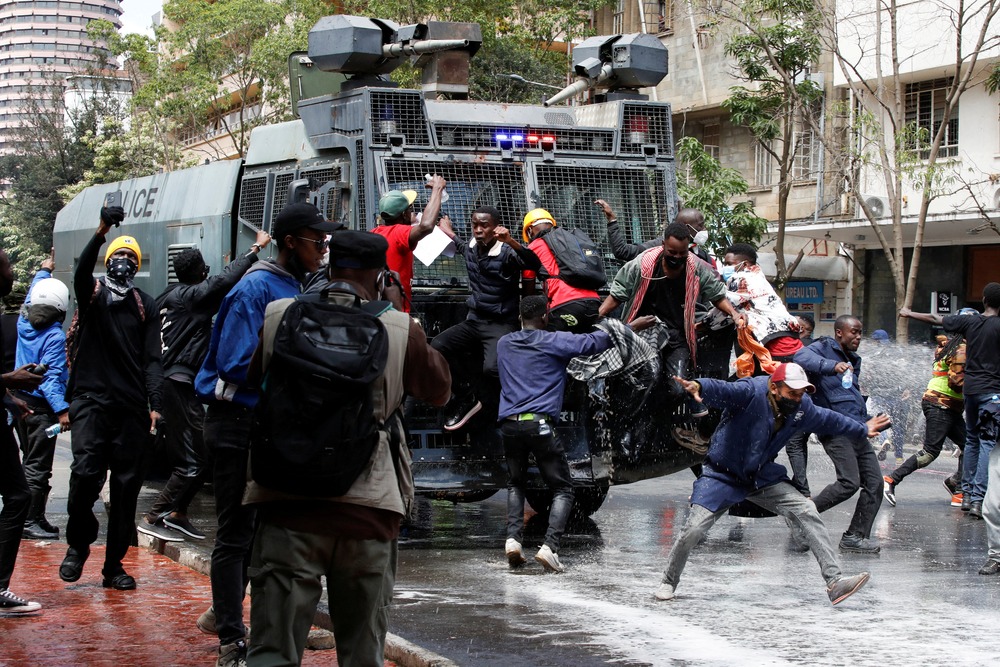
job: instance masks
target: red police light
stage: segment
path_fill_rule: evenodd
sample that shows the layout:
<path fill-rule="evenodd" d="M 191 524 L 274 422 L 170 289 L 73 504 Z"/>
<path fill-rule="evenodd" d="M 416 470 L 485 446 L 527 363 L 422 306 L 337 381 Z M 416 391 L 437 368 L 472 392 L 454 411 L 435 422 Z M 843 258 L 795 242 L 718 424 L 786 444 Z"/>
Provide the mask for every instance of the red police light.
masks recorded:
<path fill-rule="evenodd" d="M 555 141 L 555 137 L 553 136 L 542 136 L 541 141 L 550 143 L 554 143 Z"/>
<path fill-rule="evenodd" d="M 526 140 L 530 143 L 536 143 L 540 140 L 538 135 L 529 134 L 526 138 Z"/>

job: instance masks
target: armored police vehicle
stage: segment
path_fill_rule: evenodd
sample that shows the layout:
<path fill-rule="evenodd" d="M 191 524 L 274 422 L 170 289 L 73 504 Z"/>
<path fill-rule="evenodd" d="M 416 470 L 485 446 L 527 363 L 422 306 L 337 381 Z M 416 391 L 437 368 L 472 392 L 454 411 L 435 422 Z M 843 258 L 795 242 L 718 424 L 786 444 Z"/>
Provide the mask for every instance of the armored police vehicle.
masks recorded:
<path fill-rule="evenodd" d="M 380 194 L 395 188 L 420 192 L 415 211 L 426 203 L 425 175 L 436 173 L 446 177 L 448 198 L 443 207 L 461 237 L 469 239 L 471 211 L 484 204 L 497 207 L 505 224 L 518 231 L 525 212 L 538 206 L 548 209 L 561 225 L 583 229 L 602 246 L 609 277 L 621 266 L 610 252 L 603 213 L 592 203 L 599 197 L 611 203 L 630 242 L 658 237 L 676 212 L 675 175 L 670 104 L 648 101 L 637 89 L 656 84 L 667 72 L 667 51 L 653 35 L 619 35 L 589 38 L 574 49 L 575 82 L 540 106 L 467 101 L 469 63 L 481 41 L 478 25 L 436 22 L 405 26 L 382 20 L 339 15 L 323 18 L 310 32 L 308 53 L 290 57 L 290 80 L 299 119 L 254 129 L 245 160 L 220 161 L 189 169 L 88 188 L 61 210 L 55 226 L 56 276 L 70 284 L 79 253 L 96 227 L 105 195 L 121 191 L 127 218 L 118 233 L 136 236 L 144 252 L 137 284 L 155 296 L 173 279 L 172 259 L 179 251 L 196 245 L 216 270 L 249 247 L 257 229 L 268 229 L 281 208 L 293 198 L 309 198 L 331 218 L 363 231 L 375 226 Z M 669 429 L 648 423 L 643 437 L 627 436 L 650 415 L 633 413 L 637 405 L 619 405 L 616 410 L 593 409 L 583 383 L 572 383 L 559 429 L 570 460 L 581 512 L 589 513 L 599 508 L 609 485 L 662 475 L 687 467 L 701 458 L 673 441 Z M 506 470 L 495 424 L 479 423 L 459 433 L 442 432 L 438 413 L 424 406 L 411 406 L 408 420 L 418 493 L 460 500 L 482 499 L 506 486 Z M 440 258 L 428 267 L 417 264 L 414 285 L 414 311 L 431 337 L 465 317 L 465 271 L 462 258 Z M 384 76 L 411 57 L 422 72 L 423 90 L 399 89 Z M 553 106 L 591 88 L 595 103 L 572 106 Z M 540 479 L 530 500 L 538 509 L 547 502 Z M 313 95 L 317 87 L 335 91 Z"/>

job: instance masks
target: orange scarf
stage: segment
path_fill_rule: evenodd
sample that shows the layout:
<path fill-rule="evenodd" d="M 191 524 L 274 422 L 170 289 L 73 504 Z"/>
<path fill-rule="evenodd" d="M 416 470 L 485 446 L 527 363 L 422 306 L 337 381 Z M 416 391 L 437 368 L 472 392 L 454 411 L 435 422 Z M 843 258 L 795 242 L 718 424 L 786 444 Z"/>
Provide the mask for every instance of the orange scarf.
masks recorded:
<path fill-rule="evenodd" d="M 771 359 L 770 352 L 753 337 L 749 327 L 737 330 L 738 343 L 745 352 L 736 361 L 736 375 L 741 378 L 753 376 L 754 370 L 754 357 L 756 356 L 763 371 L 769 375 L 773 373 L 779 364 Z"/>

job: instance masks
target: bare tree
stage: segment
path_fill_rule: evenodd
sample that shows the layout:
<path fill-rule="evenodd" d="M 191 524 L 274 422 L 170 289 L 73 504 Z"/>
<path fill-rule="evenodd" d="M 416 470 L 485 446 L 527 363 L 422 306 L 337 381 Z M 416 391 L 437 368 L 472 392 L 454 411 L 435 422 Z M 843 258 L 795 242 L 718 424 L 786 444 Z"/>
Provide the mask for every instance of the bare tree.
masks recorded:
<path fill-rule="evenodd" d="M 824 91 L 808 77 L 821 55 L 821 44 L 817 31 L 821 21 L 821 15 L 814 0 L 727 0 L 707 3 L 705 10 L 718 18 L 729 33 L 724 51 L 731 59 L 735 76 L 746 84 L 730 87 L 730 97 L 722 105 L 730 112 L 732 122 L 747 128 L 759 142 L 760 148 L 771 156 L 778 168 L 777 213 L 775 243 L 776 272 L 775 285 L 782 290 L 805 254 L 802 250 L 790 264 L 785 259 L 785 230 L 788 213 L 788 202 L 793 183 L 802 174 L 797 174 L 795 166 L 803 150 L 811 151 L 813 138 L 809 129 Z"/>
<path fill-rule="evenodd" d="M 930 123 L 906 116 L 906 88 L 901 73 L 915 46 L 901 43 L 901 7 L 897 0 L 877 0 L 853 15 L 841 4 L 841 13 L 824 13 L 823 37 L 826 48 L 834 54 L 834 65 L 845 78 L 852 102 L 845 111 L 851 117 L 849 142 L 838 147 L 846 188 L 855 194 L 862 191 L 870 175 L 878 172 L 888 198 L 890 223 L 888 230 L 864 197 L 856 196 L 858 206 L 870 223 L 889 264 L 894 283 L 897 308 L 913 306 L 929 206 L 935 198 L 954 192 L 955 172 L 951 151 L 945 149 L 960 100 L 964 92 L 984 82 L 991 72 L 979 65 L 980 56 L 1000 43 L 994 24 L 1000 5 L 1000 0 L 964 0 L 922 3 L 933 17 L 924 28 L 940 34 L 940 25 L 950 26 L 951 56 L 936 69 L 948 71 L 939 105 L 931 111 Z M 903 202 L 907 185 L 920 193 L 912 255 L 906 266 L 903 243 Z M 908 319 L 897 319 L 897 340 L 904 343 L 908 338 Z M 968 181 L 960 189 L 974 190 Z"/>

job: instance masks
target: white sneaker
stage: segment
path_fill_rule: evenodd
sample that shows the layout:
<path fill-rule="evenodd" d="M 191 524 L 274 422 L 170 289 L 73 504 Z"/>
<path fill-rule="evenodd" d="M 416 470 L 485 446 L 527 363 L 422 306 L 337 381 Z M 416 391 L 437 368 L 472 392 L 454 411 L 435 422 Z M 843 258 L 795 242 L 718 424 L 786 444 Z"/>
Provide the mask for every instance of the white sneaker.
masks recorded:
<path fill-rule="evenodd" d="M 654 595 L 655 595 L 656 599 L 663 601 L 668 601 L 675 598 L 675 591 L 674 587 L 664 582 L 657 590 Z"/>
<path fill-rule="evenodd" d="M 0 591 L 0 614 L 22 614 L 35 612 L 41 610 L 41 605 L 37 602 L 27 600 L 16 595 L 6 588 Z"/>
<path fill-rule="evenodd" d="M 510 568 L 518 568 L 522 566 L 526 563 L 526 559 L 523 554 L 522 546 L 518 541 L 513 538 L 507 538 L 505 546 L 505 552 Z"/>
<path fill-rule="evenodd" d="M 539 562 L 548 571 L 558 573 L 563 572 L 564 568 L 559 561 L 557 554 L 550 549 L 547 545 L 543 545 L 539 550 L 535 556 L 535 560 Z"/>

